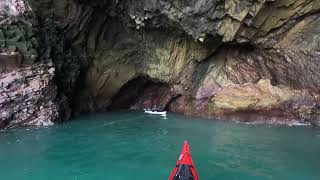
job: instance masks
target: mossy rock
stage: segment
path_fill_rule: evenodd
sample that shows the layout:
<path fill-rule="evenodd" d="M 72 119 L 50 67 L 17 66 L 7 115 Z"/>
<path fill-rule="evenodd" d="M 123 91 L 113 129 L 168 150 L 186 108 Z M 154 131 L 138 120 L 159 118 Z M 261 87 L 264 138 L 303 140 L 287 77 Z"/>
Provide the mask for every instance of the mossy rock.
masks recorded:
<path fill-rule="evenodd" d="M 16 46 L 7 46 L 8 51 L 11 52 L 16 52 L 17 48 Z"/>
<path fill-rule="evenodd" d="M 0 39 L 0 48 L 5 48 L 6 46 L 5 47 L 6 42 L 5 41 L 1 41 Z"/>
<path fill-rule="evenodd" d="M 0 41 L 4 41 L 3 40 L 5 41 L 5 37 L 3 32 L 0 28 Z"/>
<path fill-rule="evenodd" d="M 38 52 L 34 49 L 29 49 L 26 54 L 29 55 L 37 56 L 38 54 Z"/>
<path fill-rule="evenodd" d="M 6 45 L 7 47 L 12 46 L 16 46 L 17 42 L 17 40 L 13 39 L 9 39 L 7 40 L 6 41 Z"/>
<path fill-rule="evenodd" d="M 6 42 L 4 34 L 2 30 L 0 30 L 0 48 L 4 48 L 6 46 Z"/>
<path fill-rule="evenodd" d="M 33 47 L 38 47 L 39 45 L 39 44 L 37 39 L 33 37 L 30 41 Z"/>
<path fill-rule="evenodd" d="M 24 55 L 27 55 L 28 50 L 28 46 L 27 46 L 26 42 L 16 42 L 16 44 L 18 52 L 19 52 Z"/>
<path fill-rule="evenodd" d="M 17 36 L 18 28 L 17 26 L 8 26 L 5 32 L 7 37 L 11 38 Z"/>

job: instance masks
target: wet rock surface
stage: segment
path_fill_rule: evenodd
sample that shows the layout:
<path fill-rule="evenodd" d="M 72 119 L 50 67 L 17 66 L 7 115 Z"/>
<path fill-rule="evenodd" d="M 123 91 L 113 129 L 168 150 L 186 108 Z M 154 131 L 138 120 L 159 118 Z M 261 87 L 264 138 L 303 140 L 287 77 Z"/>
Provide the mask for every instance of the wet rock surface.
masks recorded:
<path fill-rule="evenodd" d="M 77 52 L 85 51 L 88 63 L 80 78 L 83 80 L 72 100 L 76 106 L 72 109 L 78 113 L 105 109 L 117 103 L 120 107 L 144 108 L 164 110 L 164 109 L 189 115 L 212 117 L 219 117 L 235 114 L 238 119 L 266 121 L 277 123 L 288 122 L 292 120 L 300 122 L 312 122 L 317 121 L 318 103 L 318 82 L 320 78 L 318 66 L 319 50 L 318 34 L 319 12 L 320 5 L 318 1 L 312 0 L 303 1 L 293 0 L 289 2 L 280 0 L 272 1 L 254 1 L 250 0 L 238 1 L 229 0 L 225 1 L 168 1 L 157 0 L 153 1 L 110 1 L 106 2 L 96 1 L 75 1 L 64 4 L 69 10 L 60 6 L 56 16 L 62 18 L 64 13 L 67 18 L 59 20 L 67 33 L 66 38 L 71 42 L 73 49 Z M 165 84 L 167 88 L 156 86 L 138 86 L 132 89 L 132 80 L 139 76 L 145 76 L 157 82 Z"/>
<path fill-rule="evenodd" d="M 209 117 L 218 117 L 234 114 L 253 114 L 253 118 L 246 116 L 242 119 L 271 119 L 275 123 L 287 122 L 291 120 L 306 122 L 314 122 L 318 109 L 318 81 L 320 77 L 318 73 L 319 44 L 318 39 L 318 22 L 320 4 L 316 1 L 253 1 L 249 0 L 239 1 L 166 1 L 157 0 L 152 2 L 138 1 L 133 2 L 123 1 L 111 1 L 107 3 L 95 1 L 75 1 L 67 6 L 82 11 L 69 11 L 67 20 L 63 21 L 67 26 L 69 37 L 75 47 L 79 47 L 79 43 L 83 44 L 80 49 L 85 49 L 92 61 L 83 77 L 85 81 L 80 91 L 81 98 L 75 98 L 76 104 L 91 104 L 77 110 L 82 111 L 90 107 L 91 111 L 107 108 L 114 102 L 126 102 L 135 108 L 151 108 L 156 107 L 160 110 L 167 109 L 185 114 Z M 128 88 L 130 81 L 141 75 L 168 85 L 168 90 L 161 90 L 161 94 L 150 86 L 137 89 Z M 140 94 L 139 97 L 114 100 L 119 91 L 123 94 Z M 102 14 L 107 15 L 106 19 L 100 18 Z M 101 12 L 102 8 L 109 10 Z M 94 21 L 96 26 L 90 26 Z"/>
<path fill-rule="evenodd" d="M 151 79 L 147 77 L 139 77 L 132 80 L 122 87 L 116 96 L 112 99 L 111 109 L 120 108 L 141 109 L 145 109 L 157 111 L 163 111 L 167 109 L 166 105 L 167 106 L 172 100 L 176 96 L 174 92 L 167 83 L 156 82 Z"/>
<path fill-rule="evenodd" d="M 50 0 L 48 1 L 29 1 L 24 7 L 22 20 L 6 22 L 6 26 L 1 25 L 0 40 L 3 44 L 0 62 L 8 67 L 14 62 L 18 67 L 29 66 L 37 61 L 52 60 L 55 66 L 55 76 L 58 94 L 65 94 L 72 110 L 73 115 L 89 112 L 104 111 L 111 108 L 127 108 L 169 110 L 189 115 L 212 117 L 232 116 L 245 121 L 255 121 L 281 123 L 297 122 L 319 124 L 319 97 L 320 70 L 319 66 L 320 48 L 320 4 L 318 0 L 243 0 L 239 1 L 231 0 L 196 0 L 186 1 L 180 0 L 126 1 L 112 0 L 108 1 L 88 0 Z M 68 109 L 67 105 L 59 105 L 60 109 Z M 2 69 L 3 74 L 9 72 L 10 68 Z M 14 38 L 13 47 L 7 44 Z M 11 10 L 11 17 L 18 17 Z M 22 32 L 20 27 L 27 30 Z M 25 22 L 32 22 L 32 26 Z M 136 81 L 140 77 L 146 78 Z M 10 33 L 12 28 L 15 33 Z"/>
<path fill-rule="evenodd" d="M 4 0 L 0 2 L 0 128 L 8 128 L 20 126 L 28 126 L 32 125 L 43 126 L 50 125 L 61 120 L 64 113 L 67 117 L 68 108 L 66 99 L 61 98 L 64 96 L 59 93 L 55 80 L 55 67 L 50 58 L 42 56 L 42 48 L 46 46 L 40 48 L 41 38 L 39 26 L 36 16 L 28 2 L 21 0 Z"/>
<path fill-rule="evenodd" d="M 0 127 L 14 127 L 24 125 L 52 125 L 59 117 L 59 107 L 56 103 L 57 91 L 57 87 L 53 83 L 54 72 L 55 70 L 51 63 L 47 64 L 36 64 L 29 67 L 19 68 L 10 72 L 0 74 Z"/>
<path fill-rule="evenodd" d="M 222 118 L 231 117 L 234 119 L 241 121 L 265 121 L 271 123 L 277 123 L 276 119 L 278 119 L 280 124 L 288 122 L 309 123 L 313 123 L 313 117 L 318 110 L 317 106 L 319 99 L 306 91 L 298 90 L 283 86 L 275 86 L 271 85 L 270 80 L 261 80 L 256 84 L 251 83 L 235 84 L 234 83 L 225 85 L 222 89 L 209 99 L 184 98 L 182 97 L 178 99 L 170 105 L 170 109 L 175 112 L 186 113 L 189 115 L 199 115 L 207 117 L 217 117 Z"/>

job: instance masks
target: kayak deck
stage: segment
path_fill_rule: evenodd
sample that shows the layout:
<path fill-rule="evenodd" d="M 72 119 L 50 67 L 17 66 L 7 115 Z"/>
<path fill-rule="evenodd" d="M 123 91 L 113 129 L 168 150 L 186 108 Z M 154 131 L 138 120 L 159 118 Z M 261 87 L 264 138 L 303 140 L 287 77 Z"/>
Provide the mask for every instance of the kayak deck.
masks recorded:
<path fill-rule="evenodd" d="M 175 167 L 171 173 L 168 179 L 169 180 L 199 180 L 199 177 L 195 168 L 193 160 L 191 154 L 188 141 L 185 141 L 179 158 L 177 162 Z"/>

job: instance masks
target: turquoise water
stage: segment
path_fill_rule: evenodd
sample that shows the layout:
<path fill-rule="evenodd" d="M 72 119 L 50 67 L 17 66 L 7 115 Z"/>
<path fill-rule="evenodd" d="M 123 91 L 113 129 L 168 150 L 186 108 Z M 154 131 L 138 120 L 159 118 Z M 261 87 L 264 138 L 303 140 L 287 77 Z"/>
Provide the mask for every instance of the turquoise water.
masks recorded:
<path fill-rule="evenodd" d="M 320 129 L 308 127 L 268 126 L 264 125 L 251 125 L 184 117 L 179 115 L 169 114 L 166 119 L 158 116 L 135 112 L 120 111 L 115 112 L 85 116 L 64 124 L 45 128 L 11 129 L 0 132 L 0 180 L 125 180 L 163 180 L 167 178 L 179 155 L 183 140 L 189 139 L 193 156 L 199 175 L 202 180 L 216 179 L 221 180 L 283 179 L 298 180 L 320 180 Z"/>

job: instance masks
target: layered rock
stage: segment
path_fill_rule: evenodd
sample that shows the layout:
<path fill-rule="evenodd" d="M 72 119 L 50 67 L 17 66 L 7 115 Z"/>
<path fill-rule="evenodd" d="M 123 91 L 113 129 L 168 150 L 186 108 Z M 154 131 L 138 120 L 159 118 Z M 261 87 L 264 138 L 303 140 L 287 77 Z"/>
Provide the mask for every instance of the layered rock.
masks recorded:
<path fill-rule="evenodd" d="M 243 113 L 274 116 L 280 120 L 287 119 L 309 122 L 314 120 L 317 115 L 319 87 L 318 50 L 319 12 L 320 4 L 314 0 L 270 1 L 266 0 L 256 1 L 251 0 L 237 1 L 230 0 L 226 1 L 164 1 L 160 0 L 150 1 L 107 1 L 75 1 L 54 5 L 55 14 L 61 27 L 65 29 L 66 34 L 65 38 L 70 44 L 71 54 L 79 58 L 78 64 L 80 68 L 78 88 L 72 96 L 73 107 L 74 113 L 99 111 L 118 106 L 123 107 L 167 109 L 189 115 L 216 117 L 228 114 Z M 145 77 L 155 84 L 151 85 L 135 81 L 138 77 Z M 286 100 L 276 99 L 282 94 L 289 93 Z M 232 108 L 227 108 L 221 104 L 232 105 Z M 267 106 L 260 106 L 263 102 Z M 244 105 L 241 101 L 249 103 Z"/>
<path fill-rule="evenodd" d="M 29 43 L 26 48 L 4 46 L 5 51 L 13 50 L 11 60 L 22 63 L 52 59 L 55 65 L 58 92 L 67 95 L 75 116 L 85 112 L 103 111 L 112 108 L 154 108 L 160 110 L 169 110 L 186 114 L 210 117 L 219 117 L 235 115 L 240 118 L 245 113 L 243 120 L 256 120 L 260 115 L 262 120 L 277 123 L 295 121 L 318 123 L 320 70 L 319 61 L 320 3 L 316 0 L 209 0 L 198 0 L 184 1 L 180 0 L 126 1 L 112 0 L 108 1 L 88 0 L 51 0 L 47 1 L 30 1 L 30 7 L 36 15 L 37 30 L 31 32 L 38 32 L 38 43 Z M 29 42 L 35 36 L 31 33 L 20 33 Z M 13 38 L 6 31 L 3 42 Z M 23 41 L 20 37 L 14 44 Z M 37 49 L 37 53 L 33 53 L 33 49 Z M 9 24 L 10 29 L 15 24 Z"/>
<path fill-rule="evenodd" d="M 38 52 L 39 46 L 38 39 L 35 28 L 35 21 L 31 10 L 28 4 L 22 0 L 5 0 L 0 2 L 0 52 L 2 57 L 0 61 L 3 64 L 10 64 L 10 62 L 6 62 L 7 58 L 4 57 L 10 54 L 11 58 L 16 58 L 19 64 L 32 64 L 38 57 Z M 8 60 L 11 61 L 11 59 Z"/>
<path fill-rule="evenodd" d="M 319 99 L 306 91 L 292 89 L 286 86 L 272 86 L 270 80 L 261 80 L 256 84 L 251 83 L 237 84 L 232 83 L 226 85 L 209 98 L 199 99 L 191 97 L 180 97 L 169 106 L 172 111 L 183 113 L 187 115 L 196 115 L 208 117 L 229 118 L 242 121 L 263 121 L 271 123 L 297 122 L 302 123 L 315 123 L 314 118 L 316 118 L 314 115 L 319 113 L 318 105 Z"/>
<path fill-rule="evenodd" d="M 65 102 L 58 93 L 57 86 L 54 79 L 55 75 L 55 68 L 49 57 L 42 56 L 42 46 L 40 49 L 41 40 L 39 25 L 36 16 L 29 5 L 25 1 L 19 0 L 5 0 L 0 2 L 0 92 L 0 128 L 35 125 L 51 125 L 55 122 L 59 121 L 68 108 L 64 106 Z"/>
<path fill-rule="evenodd" d="M 4 73 L 0 74 L 0 127 L 14 127 L 24 125 L 50 125 L 59 118 L 59 107 L 56 102 L 57 92 L 57 86 L 53 84 L 53 79 L 55 70 L 51 63 L 47 64 L 37 64 L 24 68 L 19 68 L 8 73 Z"/>
<path fill-rule="evenodd" d="M 219 115 L 228 113 L 247 112 L 259 114 L 266 114 L 305 121 L 311 121 L 312 113 L 317 112 L 318 76 L 318 31 L 319 3 L 315 1 L 240 1 L 208 1 L 204 0 L 187 2 L 179 1 L 155 1 L 150 2 L 140 1 L 131 2 L 123 1 L 110 1 L 106 2 L 90 1 L 75 1 L 65 5 L 71 11 L 61 11 L 61 6 L 59 12 L 67 14 L 68 19 L 62 20 L 69 38 L 77 52 L 85 50 L 88 59 L 92 62 L 84 72 L 82 77 L 84 81 L 76 94 L 74 110 L 78 112 L 101 110 L 108 108 L 112 104 L 130 104 L 134 107 L 163 109 L 170 107 L 170 110 L 190 115 L 198 115 L 214 117 Z M 137 83 L 135 88 L 128 88 L 130 83 L 139 76 L 146 76 L 154 82 L 164 83 L 168 90 L 164 90 L 160 93 L 156 90 L 147 90 L 153 88 Z M 250 101 L 259 97 L 259 101 L 267 103 L 268 107 L 255 107 L 250 104 L 244 107 L 234 99 L 231 92 L 237 93 L 242 101 Z M 268 104 L 270 98 L 277 92 L 283 91 L 287 92 L 287 87 L 294 94 L 284 101 Z M 268 93 L 257 94 L 237 92 L 251 92 L 253 87 L 259 88 L 261 80 L 271 83 Z M 306 104 L 308 112 L 296 113 L 282 107 L 290 100 L 293 106 L 297 106 L 300 112 L 302 104 Z M 208 108 L 213 104 L 224 104 L 220 101 L 227 101 L 236 107 L 230 109 L 217 105 L 213 108 Z M 139 93 L 131 93 L 122 89 L 127 88 L 135 92 L 139 89 Z M 131 94 L 142 94 L 138 97 L 132 98 Z M 133 101 L 129 103 L 119 103 L 122 101 Z M 230 89 L 229 84 L 234 84 L 234 88 Z M 117 95 L 127 94 L 127 98 Z M 121 100 L 115 100 L 118 96 Z"/>

